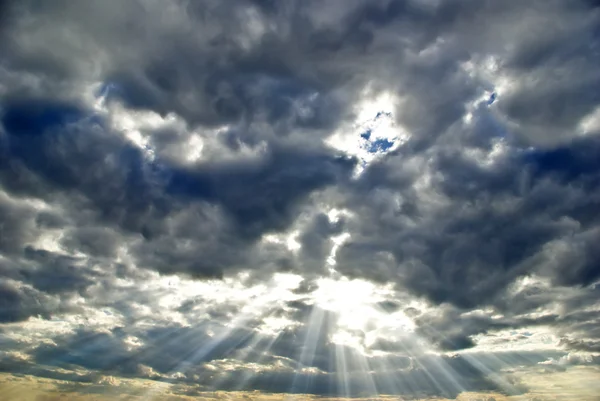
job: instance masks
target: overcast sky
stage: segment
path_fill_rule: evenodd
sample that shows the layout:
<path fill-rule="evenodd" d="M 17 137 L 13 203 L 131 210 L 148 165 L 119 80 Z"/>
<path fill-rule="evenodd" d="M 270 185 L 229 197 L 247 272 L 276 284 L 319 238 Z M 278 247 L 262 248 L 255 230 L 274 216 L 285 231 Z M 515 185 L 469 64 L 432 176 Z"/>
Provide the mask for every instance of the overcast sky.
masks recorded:
<path fill-rule="evenodd" d="M 592 0 L 128 0 L 45 1 L 23 0 L 0 2 L 0 390 L 8 400 L 110 400 L 250 399 L 254 400 L 364 398 L 476 400 L 594 401 L 600 392 L 600 2 Z"/>

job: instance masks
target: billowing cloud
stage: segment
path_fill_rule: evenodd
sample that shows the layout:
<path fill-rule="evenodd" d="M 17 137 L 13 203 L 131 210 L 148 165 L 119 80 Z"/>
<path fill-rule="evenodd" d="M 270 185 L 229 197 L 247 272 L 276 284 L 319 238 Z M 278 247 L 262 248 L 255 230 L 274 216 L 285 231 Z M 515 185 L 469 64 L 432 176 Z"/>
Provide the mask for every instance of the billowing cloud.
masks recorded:
<path fill-rule="evenodd" d="M 592 399 L 588 378 L 597 376 L 600 347 L 598 291 L 600 287 L 600 96 L 599 8 L 594 1 L 355 0 L 349 1 L 185 1 L 127 0 L 115 5 L 99 1 L 42 3 L 28 0 L 2 3 L 0 84 L 0 364 L 2 389 L 32 381 L 31 397 L 89 399 L 89 394 L 138 397 L 269 398 L 302 393 L 306 397 L 385 397 L 508 400 L 517 398 Z"/>

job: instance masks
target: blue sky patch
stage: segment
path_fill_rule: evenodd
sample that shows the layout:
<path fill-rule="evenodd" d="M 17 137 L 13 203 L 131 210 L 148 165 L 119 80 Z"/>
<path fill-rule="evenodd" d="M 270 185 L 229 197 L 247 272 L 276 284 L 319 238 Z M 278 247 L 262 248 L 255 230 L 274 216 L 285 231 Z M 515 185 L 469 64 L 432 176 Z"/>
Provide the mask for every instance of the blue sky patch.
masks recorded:
<path fill-rule="evenodd" d="M 370 142 L 367 148 L 368 152 L 371 153 L 375 153 L 384 152 L 388 150 L 393 146 L 395 142 L 393 141 L 388 140 L 384 138 L 380 138 Z"/>
<path fill-rule="evenodd" d="M 361 138 L 362 138 L 368 141 L 370 140 L 371 134 L 372 133 L 371 129 L 368 129 L 368 130 L 361 134 L 360 133 Z"/>

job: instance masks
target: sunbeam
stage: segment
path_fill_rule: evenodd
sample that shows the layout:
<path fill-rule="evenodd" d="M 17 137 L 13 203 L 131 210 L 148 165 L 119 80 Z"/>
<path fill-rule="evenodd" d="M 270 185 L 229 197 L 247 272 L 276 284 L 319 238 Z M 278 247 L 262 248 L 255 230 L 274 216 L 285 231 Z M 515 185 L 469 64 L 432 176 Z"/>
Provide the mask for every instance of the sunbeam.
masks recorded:
<path fill-rule="evenodd" d="M 336 372 L 340 372 L 337 376 L 337 391 L 339 395 L 345 398 L 350 397 L 350 378 L 348 370 L 348 364 L 346 354 L 345 345 L 335 343 Z"/>
<path fill-rule="evenodd" d="M 318 307 L 313 307 L 309 315 L 304 338 L 297 364 L 290 390 L 291 394 L 303 393 L 307 392 L 311 384 L 311 380 L 310 375 L 301 374 L 312 368 L 315 355 L 315 351 L 321 339 L 322 330 L 325 318 L 325 311 Z"/>
<path fill-rule="evenodd" d="M 215 333 L 211 337 L 206 343 L 194 349 L 193 347 L 181 357 L 181 359 L 170 366 L 165 376 L 171 378 L 176 373 L 184 374 L 189 370 L 195 367 L 206 356 L 225 341 L 231 339 L 233 334 L 236 330 L 245 328 L 247 323 L 256 318 L 257 306 L 264 316 L 268 316 L 275 309 L 271 304 L 266 311 L 262 309 L 265 305 L 269 305 L 272 295 L 266 294 L 255 298 L 243 307 L 241 309 L 226 326 L 222 327 Z M 226 357 L 229 353 L 254 335 L 250 330 L 240 338 L 238 338 L 223 351 L 221 355 Z M 145 399 L 153 399 L 157 390 L 155 388 L 144 395 Z M 193 343 L 194 338 L 175 338 L 174 341 L 188 343 Z M 168 383 L 173 381 L 171 379 L 167 379 Z"/>
<path fill-rule="evenodd" d="M 260 354 L 258 358 L 252 361 L 258 365 L 260 365 L 267 356 L 268 353 L 273 345 L 278 339 L 280 335 L 274 335 L 267 339 L 261 337 L 259 342 L 267 342 L 264 347 L 260 347 L 259 343 L 255 343 L 249 344 L 244 353 L 239 360 L 245 361 L 249 352 L 259 352 Z M 253 371 L 246 371 L 242 376 L 237 383 L 232 387 L 236 390 L 246 390 L 249 384 L 252 379 L 257 373 Z M 255 338 L 259 338 L 258 336 Z"/>

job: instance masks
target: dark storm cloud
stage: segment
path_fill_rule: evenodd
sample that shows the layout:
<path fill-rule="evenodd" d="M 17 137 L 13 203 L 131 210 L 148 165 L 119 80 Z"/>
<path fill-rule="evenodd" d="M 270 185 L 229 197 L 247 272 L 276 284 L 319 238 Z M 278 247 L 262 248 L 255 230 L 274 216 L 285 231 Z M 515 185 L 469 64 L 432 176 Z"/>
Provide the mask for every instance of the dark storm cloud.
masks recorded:
<path fill-rule="evenodd" d="M 573 22 L 586 11 L 583 1 L 572 5 L 557 1 L 551 3 L 535 2 L 525 5 L 515 0 L 498 4 L 467 1 L 444 3 L 436 7 L 405 0 L 324 6 L 311 2 L 253 8 L 250 3 L 239 1 L 237 6 L 199 2 L 184 6 L 173 5 L 161 13 L 155 4 L 127 2 L 117 11 L 93 3 L 64 7 L 62 14 L 48 6 L 28 13 L 26 5 L 17 8 L 17 14 L 35 18 L 37 12 L 45 12 L 108 54 L 108 60 L 101 67 L 106 74 L 105 81 L 117 88 L 108 92 L 133 107 L 156 110 L 161 113 L 175 112 L 190 121 L 208 124 L 252 118 L 264 112 L 272 123 L 291 119 L 302 126 L 302 118 L 291 104 L 313 91 L 321 99 L 330 97 L 331 90 L 342 88 L 347 96 L 309 105 L 312 122 L 309 126 L 332 126 L 341 110 L 350 105 L 362 83 L 375 78 L 388 79 L 395 77 L 393 89 L 409 94 L 398 109 L 402 122 L 413 131 L 428 135 L 440 133 L 464 114 L 465 103 L 476 95 L 482 84 L 460 71 L 460 63 L 488 52 L 502 60 L 501 69 L 517 75 L 519 84 L 528 78 L 518 67 L 527 63 L 527 74 L 548 74 L 565 67 L 584 72 L 578 75 L 578 86 L 547 82 L 531 90 L 525 85 L 518 85 L 506 96 L 499 99 L 498 106 L 510 120 L 530 127 L 543 119 L 544 126 L 572 130 L 581 117 L 590 112 L 597 100 L 592 93 L 598 76 L 594 69 L 597 54 L 589 49 L 590 40 L 594 40 L 594 15 L 588 15 L 582 24 Z M 27 36 L 23 35 L 19 24 L 15 23 L 9 60 L 26 60 L 34 66 L 42 56 L 46 65 L 59 64 L 64 70 L 83 68 L 93 57 L 85 47 L 59 36 L 52 57 L 29 50 L 43 45 L 45 25 Z M 525 27 L 556 16 L 565 23 L 547 26 L 548 35 Z M 516 17 L 515 32 L 507 32 L 503 22 Z M 435 50 L 419 59 L 412 55 L 432 45 Z M 122 49 L 127 47 L 139 61 L 133 65 Z M 164 35 L 142 36 L 149 28 Z M 533 98 L 522 107 L 517 104 L 526 95 Z M 232 28 L 225 32 L 219 27 L 226 21 Z M 258 26 L 271 23 L 271 30 L 261 31 Z M 578 102 L 559 102 L 569 95 Z M 31 46 L 18 46 L 27 38 Z M 75 21 L 86 21 L 85 30 Z M 144 19 L 131 19 L 142 12 Z M 404 67 L 400 73 L 393 61 Z M 516 44 L 507 50 L 505 42 Z M 84 56 L 74 60 L 67 55 Z M 440 37 L 447 42 L 438 45 Z"/>
<path fill-rule="evenodd" d="M 75 365 L 84 367 L 95 370 L 103 370 L 108 371 L 118 366 L 122 369 L 126 369 L 124 362 L 127 354 L 123 343 L 117 338 L 110 333 L 104 332 L 96 332 L 81 330 L 69 337 L 68 342 L 68 346 L 61 344 L 57 345 L 42 345 L 37 348 L 34 353 L 36 362 L 45 365 L 53 365 L 61 367 L 67 367 Z"/>
<path fill-rule="evenodd" d="M 433 192 L 444 199 L 444 205 L 432 215 L 425 215 L 427 203 L 421 205 L 413 187 L 406 187 L 402 181 L 380 182 L 365 195 L 362 185 L 356 201 L 368 204 L 357 223 L 358 236 L 346 243 L 339 252 L 341 269 L 383 281 L 395 274 L 409 289 L 426 295 L 436 302 L 448 301 L 460 306 L 469 307 L 490 301 L 518 276 L 538 271 L 549 275 L 559 285 L 589 285 L 599 278 L 598 259 L 591 246 L 597 233 L 596 209 L 600 195 L 595 184 L 600 178 L 599 170 L 593 166 L 599 154 L 597 140 L 588 139 L 550 151 L 534 150 L 529 153 L 513 149 L 490 169 L 456 152 L 436 151 L 428 162 L 434 169 Z M 402 203 L 415 204 L 416 213 L 399 207 L 390 215 L 386 204 L 380 201 L 386 197 L 400 197 Z M 397 167 L 399 154 L 390 156 L 380 165 L 374 165 L 375 172 L 383 168 L 383 178 Z M 363 269 L 360 263 L 383 257 L 386 251 L 391 257 L 383 261 L 385 270 Z M 540 264 L 553 263 L 541 257 L 545 254 L 564 257 L 549 270 Z M 565 245 L 558 254 L 553 253 L 550 247 L 555 240 Z M 512 156 L 513 152 L 523 152 L 523 156 Z M 419 225 L 412 224 L 418 218 Z"/>
<path fill-rule="evenodd" d="M 0 321 L 4 323 L 7 322 L 16 322 L 25 320 L 31 316 L 48 316 L 48 306 L 45 306 L 41 303 L 47 300 L 44 299 L 40 300 L 40 295 L 28 288 L 18 288 L 12 284 L 7 282 L 0 285 L 0 300 L 1 304 L 0 311 Z"/>
<path fill-rule="evenodd" d="M 26 247 L 24 251 L 24 258 L 32 264 L 26 268 L 21 269 L 20 273 L 24 281 L 30 283 L 35 288 L 41 291 L 51 294 L 57 294 L 83 291 L 88 287 L 94 284 L 99 277 L 100 279 L 103 273 L 94 271 L 91 266 L 87 266 L 88 261 L 65 255 L 37 249 L 30 247 Z"/>
<path fill-rule="evenodd" d="M 2 177 L 6 186 L 27 195 L 38 195 L 40 180 L 55 191 L 75 191 L 84 196 L 82 204 L 97 221 L 113 223 L 112 227 L 78 227 L 69 230 L 62 240 L 67 248 L 76 249 L 92 256 L 114 257 L 118 238 L 135 233 L 141 234 L 147 242 L 137 246 L 142 264 L 167 272 L 183 271 L 198 276 L 219 276 L 225 268 L 241 266 L 253 252 L 253 243 L 265 232 L 285 229 L 291 224 L 301 202 L 312 192 L 341 180 L 350 173 L 355 161 L 318 148 L 296 151 L 290 148 L 273 145 L 263 159 L 256 162 L 238 162 L 201 165 L 189 170 L 149 163 L 140 152 L 104 128 L 102 121 L 79 114 L 74 122 L 70 121 L 72 112 L 50 103 L 29 108 L 21 104 L 6 106 L 2 121 L 6 132 L 3 143 L 9 157 L 5 161 L 7 169 Z M 172 241 L 193 239 L 198 245 L 204 241 L 207 247 L 181 250 Z M 267 258 L 284 269 L 286 262 L 286 255 L 273 255 L 264 250 L 268 255 L 257 256 L 264 264 Z M 30 181 L 15 176 L 14 170 L 22 170 L 24 176 L 33 172 L 37 175 Z M 172 216 L 187 216 L 185 221 L 173 221 Z M 217 205 L 222 209 L 210 208 L 206 202 Z M 19 230 L 5 240 L 17 236 Z M 197 200 L 206 203 L 195 206 Z M 221 220 L 216 217 L 224 210 Z M 19 248 L 15 242 L 10 249 Z"/>
<path fill-rule="evenodd" d="M 233 217 L 241 234 L 253 236 L 269 230 L 281 231 L 286 228 L 297 213 L 296 204 L 302 201 L 305 196 L 318 189 L 341 181 L 348 176 L 354 166 L 354 160 L 342 157 L 336 157 L 323 150 L 313 150 L 307 151 L 295 149 L 279 148 L 274 145 L 257 165 L 244 163 L 222 166 L 206 166 L 206 171 L 202 166 L 194 171 L 173 174 L 168 185 L 168 191 L 183 195 L 205 199 L 221 204 Z"/>
<path fill-rule="evenodd" d="M 459 351 L 477 346 L 477 338 L 508 330 L 548 327 L 561 338 L 561 349 L 598 353 L 598 318 L 594 314 L 600 276 L 600 152 L 598 111 L 600 87 L 599 12 L 593 1 L 570 1 L 302 1 L 162 2 L 129 0 L 110 6 L 100 1 L 39 3 L 34 1 L 2 2 L 0 89 L 0 324 L 23 322 L 32 317 L 100 311 L 126 325 L 80 329 L 29 350 L 39 364 L 162 379 L 186 366 L 183 382 L 203 380 L 202 385 L 233 389 L 244 377 L 250 388 L 286 392 L 340 393 L 339 351 L 347 353 L 352 394 L 366 394 L 374 390 L 454 397 L 461 391 L 498 389 L 467 357 L 424 357 L 413 341 L 379 338 L 366 350 L 388 352 L 386 357 L 361 354 L 331 341 L 337 317 L 316 307 L 310 298 L 328 267 L 336 235 L 349 235 L 337 250 L 335 269 L 343 276 L 386 284 L 426 305 L 421 311 L 392 298 L 378 304 L 389 314 L 404 310 L 415 324 L 415 334 L 439 351 Z M 240 272 L 250 273 L 247 284 L 264 282 L 278 271 L 298 273 L 305 280 L 291 292 L 298 295 L 272 314 L 298 323 L 282 330 L 263 356 L 251 348 L 261 325 L 262 318 L 249 318 L 233 330 L 225 323 L 243 312 L 237 303 L 210 304 L 196 292 L 175 300 L 173 311 L 156 300 L 174 296 L 175 290 L 149 290 L 157 272 L 201 279 L 229 278 Z M 382 93 L 391 94 L 390 117 L 408 138 L 371 138 L 371 131 L 358 132 L 376 157 L 358 177 L 353 175 L 361 160 L 330 147 L 323 139 L 355 129 L 358 103 Z M 218 378 L 209 368 L 246 359 L 266 368 L 258 371 L 242 365 L 229 366 L 229 376 Z M 152 123 L 131 130 L 120 122 L 119 112 L 140 125 L 152 111 L 165 118 L 159 127 Z M 204 146 L 198 160 L 186 161 L 194 137 Z M 494 373 L 515 362 L 516 356 L 502 365 L 478 356 Z M 285 240 L 293 232 L 300 249 L 288 250 Z M 336 221 L 326 214 L 333 207 L 347 211 Z M 147 142 L 141 146 L 128 138 L 138 134 Z M 152 330 L 139 328 L 148 321 L 157 324 Z M 364 376 L 365 364 L 374 372 L 371 378 Z M 132 350 L 129 335 L 141 342 Z M 283 235 L 267 242 L 266 234 Z M 354 333 L 365 344 L 366 333 Z"/>
<path fill-rule="evenodd" d="M 0 200 L 0 218 L 2 221 L 2 235 L 0 239 L 0 248 L 2 252 L 11 253 L 17 253 L 20 245 L 30 239 L 35 225 L 33 221 L 36 212 L 30 208 L 4 196 Z"/>
<path fill-rule="evenodd" d="M 103 275 L 93 270 L 77 259 L 64 255 L 38 250 L 28 247 L 25 251 L 23 257 L 6 264 L 4 259 L 0 265 L 3 279 L 0 298 L 1 308 L 0 321 L 5 322 L 17 322 L 26 320 L 30 317 L 48 318 L 65 313 L 76 313 L 81 311 L 73 302 L 73 298 L 81 294 L 99 278 Z"/>
<path fill-rule="evenodd" d="M 327 215 L 321 213 L 316 215 L 302 233 L 299 238 L 301 246 L 300 252 L 303 263 L 302 269 L 308 271 L 316 271 L 322 274 L 325 267 L 325 263 L 334 245 L 331 237 L 343 233 L 344 219 L 342 218 L 335 222 L 332 222 Z"/>
<path fill-rule="evenodd" d="M 576 351 L 592 352 L 596 352 L 596 353 L 600 351 L 600 341 L 594 341 L 596 340 L 588 341 L 584 341 L 572 340 L 565 338 L 560 340 L 560 345 L 564 346 L 568 349 Z"/>
<path fill-rule="evenodd" d="M 559 316 L 550 313 L 534 318 L 515 316 L 509 316 L 492 318 L 484 313 L 475 311 L 464 315 L 458 308 L 441 308 L 432 315 L 425 314 L 415 318 L 419 334 L 430 341 L 439 348 L 446 351 L 456 351 L 475 347 L 473 336 L 481 334 L 509 329 L 526 328 L 533 328 L 537 326 L 544 326 L 550 324 L 555 324 L 560 321 Z"/>
<path fill-rule="evenodd" d="M 71 109 L 48 102 L 30 104 L 20 102 L 16 104 L 5 103 L 2 118 L 5 134 L 1 140 L 6 157 L 2 159 L 4 169 L 2 180 L 6 187 L 21 195 L 47 198 L 57 191 L 72 191 L 80 193 L 88 199 L 101 218 L 111 220 L 128 228 L 136 228 L 145 214 L 151 213 L 153 199 L 150 186 L 146 179 L 141 153 L 105 130 L 101 120 L 94 118 L 93 114 L 82 112 L 74 113 Z M 77 197 L 73 195 L 72 200 L 77 201 Z"/>

